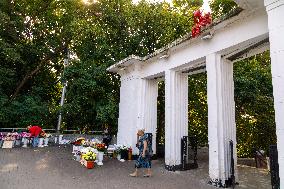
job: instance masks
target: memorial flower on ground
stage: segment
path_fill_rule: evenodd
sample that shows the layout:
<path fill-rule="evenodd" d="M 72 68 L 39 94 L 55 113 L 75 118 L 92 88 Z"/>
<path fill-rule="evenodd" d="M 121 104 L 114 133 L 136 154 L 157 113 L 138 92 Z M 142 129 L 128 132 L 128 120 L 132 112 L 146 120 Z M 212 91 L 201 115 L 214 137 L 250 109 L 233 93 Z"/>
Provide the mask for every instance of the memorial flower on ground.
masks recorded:
<path fill-rule="evenodd" d="M 88 153 L 82 154 L 82 158 L 87 161 L 95 161 L 96 159 L 96 154 L 94 152 L 90 151 L 86 152 Z"/>
<path fill-rule="evenodd" d="M 22 136 L 20 137 L 27 138 L 31 137 L 31 134 L 26 132 L 22 132 L 21 135 Z"/>
<path fill-rule="evenodd" d="M 4 137 L 3 138 L 4 141 L 12 141 L 16 140 L 16 137 L 17 135 L 13 133 L 6 133 L 8 134 Z"/>
<path fill-rule="evenodd" d="M 104 152 L 106 149 L 106 147 L 104 143 L 100 143 L 96 145 L 97 150 L 101 152 Z"/>
<path fill-rule="evenodd" d="M 130 148 L 126 145 L 114 145 L 116 150 L 115 149 L 116 154 L 121 154 L 122 151 L 128 151 L 129 149 Z"/>
<path fill-rule="evenodd" d="M 3 139 L 5 135 L 2 133 L 0 133 L 0 140 L 2 140 Z"/>
<path fill-rule="evenodd" d="M 85 143 L 85 138 L 81 137 L 79 138 L 78 138 L 74 141 L 70 143 L 77 146 L 83 145 L 84 141 Z"/>

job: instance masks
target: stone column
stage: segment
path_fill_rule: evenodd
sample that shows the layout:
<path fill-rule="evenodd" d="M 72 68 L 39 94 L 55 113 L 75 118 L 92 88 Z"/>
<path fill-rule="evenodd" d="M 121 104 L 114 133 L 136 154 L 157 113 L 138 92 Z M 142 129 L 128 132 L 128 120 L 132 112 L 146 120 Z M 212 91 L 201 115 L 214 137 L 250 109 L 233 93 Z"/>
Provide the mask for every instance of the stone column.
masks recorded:
<path fill-rule="evenodd" d="M 137 151 L 135 147 L 136 145 L 137 139 L 136 135 L 139 122 L 138 121 L 138 116 L 140 107 L 140 103 L 139 99 L 140 95 L 139 93 L 141 90 L 141 81 L 142 79 L 138 76 L 140 75 L 130 75 L 126 74 L 121 76 L 120 99 L 119 108 L 118 129 L 117 140 L 117 144 L 131 145 L 135 153 Z"/>
<path fill-rule="evenodd" d="M 119 106 L 118 131 L 117 142 L 118 144 L 131 145 L 134 154 L 138 153 L 138 149 L 135 147 L 137 142 L 137 134 L 138 129 L 144 128 L 146 132 L 152 133 L 153 135 L 152 141 L 153 151 L 156 155 L 156 139 L 157 117 L 157 108 L 158 86 L 158 82 L 155 80 L 150 80 L 141 78 L 139 72 L 139 67 L 134 67 L 132 72 L 127 72 L 121 73 L 120 101 Z"/>
<path fill-rule="evenodd" d="M 188 136 L 188 76 L 185 74 L 179 73 L 171 70 L 167 70 L 165 74 L 165 159 L 166 169 L 172 171 L 179 170 L 181 163 L 181 138 L 184 136 Z"/>
<path fill-rule="evenodd" d="M 280 184 L 282 189 L 284 188 L 284 147 L 283 149 L 284 143 L 284 117 L 283 119 L 284 111 L 284 35 L 283 37 L 284 31 L 284 24 L 283 20 L 284 16 L 284 0 L 264 0 L 268 16 L 269 37 L 270 43 L 270 50 L 272 73 L 272 78 L 273 88 L 274 102 L 276 125 L 277 142 L 278 152 L 279 173 L 280 179 Z"/>
<path fill-rule="evenodd" d="M 140 128 L 144 128 L 146 133 L 152 133 L 153 135 L 152 142 L 153 154 L 156 154 L 156 139 L 157 119 L 157 106 L 158 88 L 158 84 L 157 80 L 153 80 L 143 79 L 141 81 L 141 90 L 139 94 L 139 102 L 140 106 L 138 118 L 138 123 L 139 121 L 138 127 Z"/>
<path fill-rule="evenodd" d="M 234 156 L 235 166 L 237 161 L 236 150 L 236 135 L 235 112 L 234 93 L 233 70 L 233 63 L 226 60 L 223 60 L 219 54 L 211 54 L 206 57 L 207 80 L 208 120 L 208 130 L 209 152 L 209 166 L 210 184 L 220 187 L 231 185 L 230 184 L 231 160 L 230 155 L 229 141 L 232 140 L 234 144 Z M 236 172 L 236 165 L 235 170 Z M 237 179 L 237 173 L 236 176 Z"/>

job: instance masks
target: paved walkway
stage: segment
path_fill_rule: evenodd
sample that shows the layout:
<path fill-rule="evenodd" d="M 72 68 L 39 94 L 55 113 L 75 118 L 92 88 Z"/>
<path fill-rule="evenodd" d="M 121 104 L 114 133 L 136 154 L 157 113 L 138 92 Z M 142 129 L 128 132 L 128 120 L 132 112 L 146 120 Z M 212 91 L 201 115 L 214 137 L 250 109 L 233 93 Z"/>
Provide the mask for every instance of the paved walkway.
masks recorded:
<path fill-rule="evenodd" d="M 105 159 L 104 165 L 100 167 L 96 166 L 95 169 L 88 170 L 72 159 L 71 147 L 52 147 L 37 149 L 25 149 L 21 148 L 11 149 L 0 149 L 0 189 L 76 189 L 80 188 L 89 189 L 99 188 L 106 189 L 173 189 L 177 188 L 198 189 L 211 189 L 215 187 L 207 185 L 208 177 L 208 170 L 207 159 L 203 157 L 199 157 L 199 169 L 183 172 L 169 172 L 164 170 L 162 160 L 157 160 L 153 161 L 153 167 L 154 176 L 150 178 L 142 178 L 144 177 L 132 178 L 127 175 L 133 170 L 133 162 L 129 161 L 123 163 L 113 159 Z M 271 188 L 269 175 L 266 171 L 245 167 L 239 167 L 240 179 L 240 185 L 236 188 L 259 189 L 266 189 Z"/>

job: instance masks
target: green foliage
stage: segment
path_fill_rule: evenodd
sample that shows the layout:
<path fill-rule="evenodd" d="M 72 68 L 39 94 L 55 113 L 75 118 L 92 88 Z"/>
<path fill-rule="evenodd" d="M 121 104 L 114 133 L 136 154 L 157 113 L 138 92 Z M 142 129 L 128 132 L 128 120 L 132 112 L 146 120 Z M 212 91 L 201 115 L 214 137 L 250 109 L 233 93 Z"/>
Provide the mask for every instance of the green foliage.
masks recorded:
<path fill-rule="evenodd" d="M 189 124 L 188 122 L 189 128 L 189 136 L 196 136 L 198 140 L 198 145 L 203 146 L 207 145 L 208 141 L 208 129 L 207 124 L 208 126 L 207 107 L 207 78 L 206 74 L 202 73 L 203 74 L 198 74 L 189 76 L 189 80 L 188 81 L 189 85 L 188 98 L 189 98 L 188 103 L 188 110 L 189 110 L 188 114 Z"/>
<path fill-rule="evenodd" d="M 223 16 L 228 14 L 238 7 L 238 5 L 232 0 L 214 0 L 210 1 L 210 7 L 212 11 L 212 15 L 213 19 L 217 19 Z"/>
<path fill-rule="evenodd" d="M 234 64 L 235 95 L 236 109 L 237 139 L 238 145 L 237 143 L 238 156 L 243 157 L 253 157 L 253 148 L 260 148 L 268 152 L 268 148 L 270 144 L 275 144 L 276 142 L 275 121 L 273 103 L 271 69 L 269 52 L 267 52 L 257 55 Z M 210 3 L 212 14 L 214 19 L 228 14 L 233 10 L 237 8 L 237 4 L 231 0 L 215 0 Z"/>
<path fill-rule="evenodd" d="M 102 126 L 106 124 L 111 125 L 111 126 L 116 125 L 118 114 L 118 109 L 117 103 L 119 100 L 119 96 L 115 88 L 119 90 L 118 81 L 112 83 L 112 76 L 105 73 L 106 67 L 103 65 L 95 66 L 93 62 L 86 63 L 85 61 L 83 65 L 80 61 L 76 61 L 65 71 L 65 77 L 68 81 L 68 88 L 66 96 L 66 102 L 64 108 L 64 119 L 69 129 L 73 128 L 83 130 L 90 130 L 101 129 L 94 126 Z"/>
<path fill-rule="evenodd" d="M 270 62 L 269 51 L 261 54 L 239 62 L 234 65 L 235 90 L 236 112 L 238 151 L 239 156 L 243 156 L 245 157 L 253 155 L 253 148 L 260 148 L 268 152 L 269 145 L 276 143 L 276 135 L 275 120 L 273 102 L 272 85 L 271 66 Z"/>
<path fill-rule="evenodd" d="M 71 9 L 75 1 L 60 1 L 50 0 L 46 1 L 40 0 L 19 0 L 15 1 L 5 0 L 0 1 L 0 60 L 1 64 L 0 71 L 0 95 L 1 99 L 0 122 L 0 127 L 24 127 L 28 124 L 40 124 L 46 127 L 53 127 L 58 101 L 60 94 L 60 86 L 57 81 L 62 68 L 62 53 L 67 44 L 70 40 L 69 30 L 69 26 L 75 16 L 70 14 L 73 10 Z"/>
<path fill-rule="evenodd" d="M 2 109 L 0 122 L 2 127 L 25 126 L 27 122 L 40 120 L 41 124 L 48 125 L 55 125 L 61 86 L 58 81 L 62 76 L 62 62 L 65 48 L 69 47 L 77 58 L 66 71 L 64 76 L 68 81 L 66 104 L 63 109 L 65 125 L 69 128 L 79 128 L 98 129 L 106 123 L 116 128 L 117 124 L 119 95 L 119 79 L 117 75 L 107 73 L 106 68 L 112 64 L 132 54 L 144 56 L 150 53 L 190 31 L 190 27 L 192 23 L 192 12 L 201 5 L 201 1 L 197 0 L 189 1 L 176 1 L 173 8 L 167 2 L 157 3 L 150 3 L 146 1 L 141 1 L 135 5 L 129 0 L 114 1 L 102 0 L 95 3 L 91 1 L 87 4 L 74 0 L 23 0 L 15 1 L 3 0 L 0 4 L 0 41 L 1 81 L 0 92 Z M 15 119 L 11 111 L 16 115 L 22 115 L 21 119 Z M 31 115 L 46 115 L 37 117 Z M 26 109 L 31 110 L 29 114 Z"/>
<path fill-rule="evenodd" d="M 132 1 L 128 0 L 114 1 L 102 0 L 97 3 L 91 4 L 83 10 L 88 13 L 85 17 L 81 17 L 73 24 L 74 39 L 72 48 L 78 57 L 78 60 L 72 63 L 70 67 L 66 70 L 65 77 L 69 81 L 66 98 L 66 103 L 64 109 L 64 122 L 66 122 L 68 127 L 80 128 L 86 130 L 97 130 L 106 124 L 116 130 L 117 126 L 119 95 L 119 77 L 115 74 L 111 74 L 106 71 L 107 67 L 128 56 L 134 54 L 140 56 L 144 56 L 155 51 L 170 42 L 190 31 L 190 25 L 192 22 L 192 13 L 190 16 L 182 14 L 177 7 L 171 7 L 166 3 L 150 3 L 146 1 L 141 1 L 136 5 L 132 4 Z M 201 4 L 194 3 L 194 7 Z M 187 2 L 187 6 L 191 5 Z"/>
<path fill-rule="evenodd" d="M 165 144 L 165 85 L 164 81 L 158 83 L 158 90 L 157 107 L 157 134 L 156 136 L 158 145 L 159 144 Z"/>

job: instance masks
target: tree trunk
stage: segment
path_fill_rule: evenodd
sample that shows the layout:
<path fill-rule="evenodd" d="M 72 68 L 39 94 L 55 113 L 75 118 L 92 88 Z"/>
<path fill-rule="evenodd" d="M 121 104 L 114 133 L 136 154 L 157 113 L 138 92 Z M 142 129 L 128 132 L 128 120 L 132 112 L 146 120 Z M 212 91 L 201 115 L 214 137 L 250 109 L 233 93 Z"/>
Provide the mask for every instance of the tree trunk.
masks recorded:
<path fill-rule="evenodd" d="M 18 95 L 20 91 L 29 79 L 33 77 L 36 74 L 44 67 L 45 63 L 46 63 L 55 55 L 59 53 L 65 49 L 65 44 L 54 51 L 54 53 L 52 53 L 43 58 L 40 62 L 36 68 L 29 73 L 28 72 L 25 76 L 17 86 L 14 92 L 10 97 L 10 98 L 9 102 L 13 101 L 17 95 Z"/>
<path fill-rule="evenodd" d="M 31 78 L 37 73 L 38 73 L 42 66 L 44 65 L 42 61 L 33 71 L 28 74 L 26 74 L 24 78 L 21 81 L 12 95 L 11 94 L 10 101 L 11 101 L 16 97 L 22 88 L 29 79 L 30 78 Z"/>

